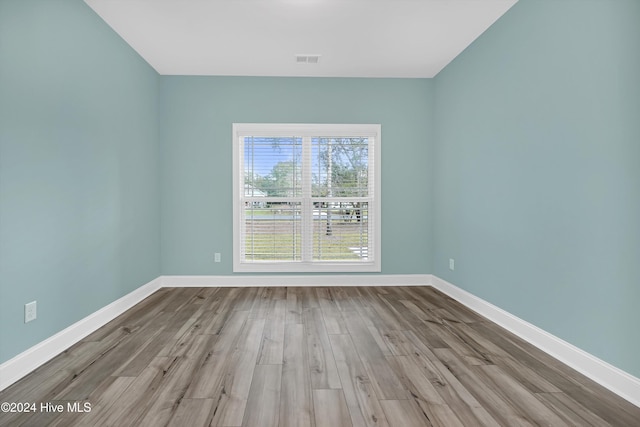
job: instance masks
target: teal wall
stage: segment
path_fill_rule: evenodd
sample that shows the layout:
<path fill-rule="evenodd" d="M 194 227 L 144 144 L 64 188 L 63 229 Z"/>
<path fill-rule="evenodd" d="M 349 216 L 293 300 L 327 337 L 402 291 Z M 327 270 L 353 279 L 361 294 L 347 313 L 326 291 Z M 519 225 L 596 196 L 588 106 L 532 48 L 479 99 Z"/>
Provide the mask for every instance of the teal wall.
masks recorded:
<path fill-rule="evenodd" d="M 232 275 L 232 122 L 317 123 L 381 123 L 382 130 L 382 273 L 430 273 L 431 221 L 430 147 L 433 129 L 432 116 L 432 81 L 424 79 L 346 79 L 216 77 L 180 77 L 162 76 L 161 81 L 162 211 L 162 271 L 168 275 Z M 217 264 L 212 261 L 214 252 L 222 253 L 222 262 Z"/>
<path fill-rule="evenodd" d="M 640 250 L 640 2 L 633 0 L 521 0 L 435 79 L 436 106 L 434 160 L 434 246 L 433 273 L 634 375 L 640 376 Z M 455 271 L 448 270 L 448 258 L 456 259 Z"/>
<path fill-rule="evenodd" d="M 5 361 L 160 275 L 159 236 L 159 162 L 157 117 L 158 75 L 81 0 L 0 1 L 0 362 Z M 28 324 L 23 323 L 23 306 L 33 300 L 38 301 L 38 319 Z"/>
<path fill-rule="evenodd" d="M 640 377 L 640 310 L 636 309 L 640 298 L 640 119 L 640 2 L 633 0 L 521 0 L 434 80 L 193 77 L 160 77 L 80 0 L 0 0 L 0 363 L 162 274 L 231 274 L 232 233 L 231 188 L 231 123 L 240 122 L 382 123 L 383 273 L 433 273 L 635 375 Z M 38 299 L 38 321 L 22 323 L 24 303 Z M 222 252 L 223 263 L 213 264 L 213 252 Z M 448 258 L 456 259 L 456 271 L 448 271 Z M 411 224 L 410 215 L 422 220 Z"/>

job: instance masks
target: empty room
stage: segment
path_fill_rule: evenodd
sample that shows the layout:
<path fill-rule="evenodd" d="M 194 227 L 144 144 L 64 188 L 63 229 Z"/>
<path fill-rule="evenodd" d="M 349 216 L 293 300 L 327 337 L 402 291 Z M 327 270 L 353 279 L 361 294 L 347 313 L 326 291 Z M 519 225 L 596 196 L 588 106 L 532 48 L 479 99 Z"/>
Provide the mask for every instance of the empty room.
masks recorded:
<path fill-rule="evenodd" d="M 631 0 L 0 0 L 0 426 L 509 426 L 640 426 L 640 1 Z"/>

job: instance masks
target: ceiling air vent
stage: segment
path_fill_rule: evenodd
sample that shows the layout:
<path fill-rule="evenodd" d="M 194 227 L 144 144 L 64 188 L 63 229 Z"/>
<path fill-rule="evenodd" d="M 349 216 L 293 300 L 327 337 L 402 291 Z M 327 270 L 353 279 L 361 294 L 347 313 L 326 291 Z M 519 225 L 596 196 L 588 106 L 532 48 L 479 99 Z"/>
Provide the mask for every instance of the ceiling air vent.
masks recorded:
<path fill-rule="evenodd" d="M 300 54 L 295 56 L 297 64 L 298 63 L 304 63 L 317 64 L 321 55 L 316 54 L 312 55 L 302 55 Z"/>

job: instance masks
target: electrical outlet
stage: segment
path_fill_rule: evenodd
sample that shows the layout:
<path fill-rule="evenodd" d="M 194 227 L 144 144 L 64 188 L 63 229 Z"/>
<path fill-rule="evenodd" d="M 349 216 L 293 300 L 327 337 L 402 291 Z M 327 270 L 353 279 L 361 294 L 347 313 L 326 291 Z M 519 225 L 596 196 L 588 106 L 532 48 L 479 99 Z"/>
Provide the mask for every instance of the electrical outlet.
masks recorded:
<path fill-rule="evenodd" d="M 214 262 L 218 263 L 221 262 L 221 254 L 219 253 L 215 253 L 214 256 Z"/>
<path fill-rule="evenodd" d="M 449 269 L 453 271 L 455 268 L 455 263 L 454 259 L 450 258 L 449 261 Z"/>
<path fill-rule="evenodd" d="M 25 304 L 24 319 L 25 323 L 31 322 L 37 318 L 37 303 L 38 302 L 35 301 Z"/>

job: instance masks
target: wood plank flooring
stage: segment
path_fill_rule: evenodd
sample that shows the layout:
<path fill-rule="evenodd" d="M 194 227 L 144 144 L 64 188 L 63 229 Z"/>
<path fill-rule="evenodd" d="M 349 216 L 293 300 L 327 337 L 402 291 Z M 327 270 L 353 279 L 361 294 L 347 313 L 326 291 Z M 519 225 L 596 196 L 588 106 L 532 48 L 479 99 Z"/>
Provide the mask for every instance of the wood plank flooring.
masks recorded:
<path fill-rule="evenodd" d="M 0 426 L 254 426 L 263 427 L 418 426 L 640 426 L 640 409 L 617 396 L 430 287 L 263 288 L 164 288 L 1 393 L 0 402 L 36 402 L 35 413 L 0 413 Z M 63 412 L 45 412 L 40 405 L 44 402 L 64 406 Z M 90 412 L 70 412 L 67 404 L 90 404 Z"/>

